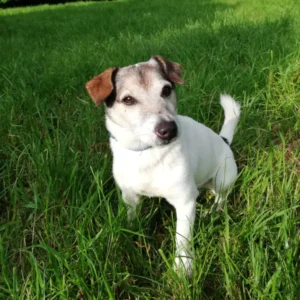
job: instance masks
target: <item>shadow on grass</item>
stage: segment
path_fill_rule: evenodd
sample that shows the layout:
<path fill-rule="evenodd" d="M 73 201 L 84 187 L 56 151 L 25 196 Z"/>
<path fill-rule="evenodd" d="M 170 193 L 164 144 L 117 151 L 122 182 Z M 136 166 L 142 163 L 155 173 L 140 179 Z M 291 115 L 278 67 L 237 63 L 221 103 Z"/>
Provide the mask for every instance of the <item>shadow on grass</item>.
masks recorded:
<path fill-rule="evenodd" d="M 210 1 L 195 3 L 183 2 L 180 6 L 180 14 L 178 14 L 178 3 L 170 1 L 166 2 L 162 5 L 157 1 L 145 1 L 130 0 L 126 1 L 122 1 L 79 3 L 49 6 L 49 5 L 11 10 L 7 12 L 3 9 L 1 20 L 7 33 L 11 35 L 16 32 L 11 31 L 10 28 L 15 26 L 22 31 L 28 29 L 34 29 L 38 35 L 42 30 L 47 29 L 45 33 L 54 37 L 65 32 L 68 38 L 66 42 L 79 41 L 82 39 L 87 39 L 91 42 L 98 40 L 102 42 L 106 38 L 116 37 L 123 32 L 130 32 L 131 35 L 139 34 L 145 37 L 149 35 L 158 33 L 168 27 L 174 29 L 185 25 L 187 20 L 196 20 L 200 17 L 202 21 L 212 22 L 216 11 L 222 11 L 227 9 L 234 8 L 235 5 L 220 3 L 215 3 Z M 72 28 L 74 24 L 80 27 L 76 32 L 69 32 L 62 27 Z M 57 24 L 62 31 L 57 33 L 56 26 Z M 28 39 L 33 39 L 35 36 L 28 35 Z"/>

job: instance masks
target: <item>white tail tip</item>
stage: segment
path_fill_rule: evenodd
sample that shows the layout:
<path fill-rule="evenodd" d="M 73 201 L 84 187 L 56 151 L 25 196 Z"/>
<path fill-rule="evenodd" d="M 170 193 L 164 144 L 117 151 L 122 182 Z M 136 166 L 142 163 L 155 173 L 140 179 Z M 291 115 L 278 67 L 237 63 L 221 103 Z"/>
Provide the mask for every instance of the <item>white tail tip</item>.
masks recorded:
<path fill-rule="evenodd" d="M 239 118 L 240 116 L 240 104 L 233 99 L 230 95 L 221 95 L 220 98 L 220 102 L 222 107 L 223 107 L 225 114 L 225 119 L 229 120 L 233 118 Z"/>
<path fill-rule="evenodd" d="M 225 118 L 220 134 L 222 137 L 226 138 L 229 144 L 230 145 L 233 139 L 234 132 L 240 116 L 241 111 L 240 106 L 240 104 L 233 99 L 230 95 L 221 95 L 220 98 L 220 103 L 224 110 Z"/>

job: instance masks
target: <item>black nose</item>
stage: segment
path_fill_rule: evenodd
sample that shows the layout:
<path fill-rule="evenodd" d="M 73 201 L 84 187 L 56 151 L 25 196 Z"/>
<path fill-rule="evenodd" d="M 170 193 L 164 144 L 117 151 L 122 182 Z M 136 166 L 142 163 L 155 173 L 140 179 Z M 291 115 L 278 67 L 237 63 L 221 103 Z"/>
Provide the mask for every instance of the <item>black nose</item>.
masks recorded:
<path fill-rule="evenodd" d="M 155 128 L 155 134 L 160 138 L 165 141 L 170 141 L 177 136 L 177 133 L 178 131 L 176 123 L 173 121 L 161 121 Z"/>

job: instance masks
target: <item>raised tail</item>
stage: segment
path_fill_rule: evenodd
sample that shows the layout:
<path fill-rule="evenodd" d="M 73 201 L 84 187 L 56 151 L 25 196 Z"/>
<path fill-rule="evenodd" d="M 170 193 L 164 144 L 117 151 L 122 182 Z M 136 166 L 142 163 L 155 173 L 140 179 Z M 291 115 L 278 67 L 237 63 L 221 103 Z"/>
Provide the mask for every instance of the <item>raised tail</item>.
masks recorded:
<path fill-rule="evenodd" d="M 230 95 L 221 95 L 220 98 L 220 103 L 224 110 L 225 118 L 222 128 L 219 135 L 223 138 L 225 138 L 229 145 L 232 143 L 233 138 L 235 129 L 239 119 L 240 115 L 240 104 L 233 99 Z"/>

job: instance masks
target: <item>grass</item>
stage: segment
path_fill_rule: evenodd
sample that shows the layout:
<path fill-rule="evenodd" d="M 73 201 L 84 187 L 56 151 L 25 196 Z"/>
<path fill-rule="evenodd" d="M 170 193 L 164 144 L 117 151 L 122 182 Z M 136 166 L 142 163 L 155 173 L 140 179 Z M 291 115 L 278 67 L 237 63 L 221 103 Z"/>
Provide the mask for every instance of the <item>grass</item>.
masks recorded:
<path fill-rule="evenodd" d="M 0 10 L 0 239 L 0 299 L 279 299 L 296 299 L 300 297 L 300 193 L 299 188 L 300 162 L 299 158 L 300 138 L 300 6 L 297 0 L 268 0 L 262 1 L 242 0 L 180 1 L 128 1 L 81 3 Z M 121 66 L 145 60 L 155 53 L 183 64 L 186 84 L 178 88 L 179 112 L 191 116 L 218 131 L 222 123 L 222 113 L 218 101 L 220 92 L 232 93 L 242 106 L 242 115 L 233 145 L 240 169 L 240 175 L 223 213 L 200 218 L 201 209 L 211 206 L 211 194 L 199 198 L 193 243 L 195 250 L 195 271 L 192 279 L 178 278 L 171 269 L 174 247 L 175 223 L 174 210 L 162 199 L 144 199 L 139 218 L 132 227 L 127 225 L 125 208 L 111 175 L 111 155 L 107 145 L 108 138 L 104 125 L 103 108 L 95 109 L 84 88 L 86 81 L 110 66 Z"/>

